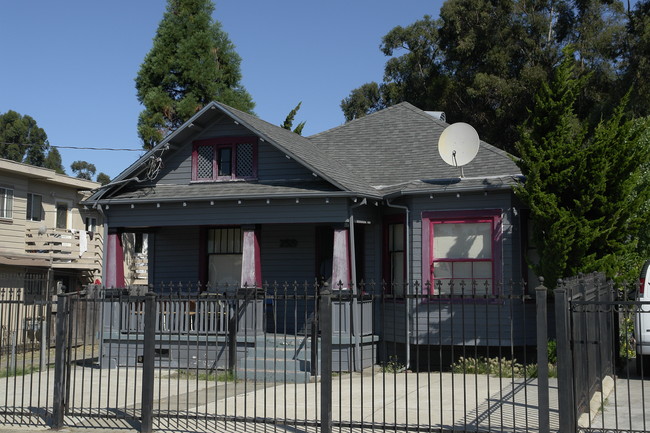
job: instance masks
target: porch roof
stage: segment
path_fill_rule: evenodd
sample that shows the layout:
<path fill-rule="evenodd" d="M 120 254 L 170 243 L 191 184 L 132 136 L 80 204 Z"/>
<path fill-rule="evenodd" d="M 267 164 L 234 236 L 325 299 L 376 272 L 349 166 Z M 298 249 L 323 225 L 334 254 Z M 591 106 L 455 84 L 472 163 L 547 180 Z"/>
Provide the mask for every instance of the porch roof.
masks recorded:
<path fill-rule="evenodd" d="M 107 203 L 131 202 L 135 200 L 142 202 L 198 200 L 256 199 L 319 196 L 356 196 L 352 192 L 341 191 L 325 181 L 300 182 L 283 181 L 285 182 L 250 182 L 232 182 L 220 183 L 218 190 L 213 183 L 182 185 L 176 185 L 162 184 L 146 186 L 136 189 L 124 190 L 117 196 L 104 201 Z"/>

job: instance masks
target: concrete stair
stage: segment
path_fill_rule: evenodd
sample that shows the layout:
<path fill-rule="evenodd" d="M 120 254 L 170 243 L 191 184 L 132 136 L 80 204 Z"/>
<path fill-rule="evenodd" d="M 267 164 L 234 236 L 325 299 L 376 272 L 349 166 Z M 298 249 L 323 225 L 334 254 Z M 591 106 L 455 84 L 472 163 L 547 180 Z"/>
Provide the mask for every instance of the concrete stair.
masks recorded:
<path fill-rule="evenodd" d="M 288 338 L 284 335 L 267 334 L 255 341 L 254 347 L 249 348 L 245 356 L 239 359 L 237 367 L 237 377 L 242 380 L 249 380 L 261 382 L 275 382 L 306 383 L 314 380 L 318 377 L 311 375 L 311 339 L 302 337 L 298 338 Z"/>

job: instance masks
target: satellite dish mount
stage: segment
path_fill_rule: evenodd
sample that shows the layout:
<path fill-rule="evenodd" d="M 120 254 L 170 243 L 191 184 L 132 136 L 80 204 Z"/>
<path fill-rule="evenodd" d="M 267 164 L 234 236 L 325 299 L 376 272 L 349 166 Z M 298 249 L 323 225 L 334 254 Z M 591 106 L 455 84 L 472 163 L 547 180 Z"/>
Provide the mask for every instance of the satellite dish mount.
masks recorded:
<path fill-rule="evenodd" d="M 463 166 L 472 161 L 476 156 L 478 152 L 480 139 L 477 132 L 471 125 L 462 122 L 458 122 L 447 127 L 442 133 L 438 141 L 438 150 L 441 157 L 448 165 L 459 167 L 460 171 L 460 178 L 464 177 Z"/>

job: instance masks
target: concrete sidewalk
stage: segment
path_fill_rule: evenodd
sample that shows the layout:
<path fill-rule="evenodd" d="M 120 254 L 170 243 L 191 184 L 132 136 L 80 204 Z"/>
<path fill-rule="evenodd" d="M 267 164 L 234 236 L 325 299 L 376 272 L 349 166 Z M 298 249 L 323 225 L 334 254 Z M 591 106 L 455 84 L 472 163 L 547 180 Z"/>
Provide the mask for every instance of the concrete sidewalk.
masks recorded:
<path fill-rule="evenodd" d="M 342 374 L 334 377 L 332 395 L 332 417 L 335 431 L 361 431 L 360 425 L 370 432 L 372 424 L 382 431 L 382 425 L 397 425 L 401 431 L 412 430 L 422 426 L 447 429 L 500 431 L 509 432 L 538 431 L 538 385 L 535 379 L 528 380 L 434 372 L 428 373 L 385 373 L 373 368 L 362 373 Z M 170 413 L 171 417 L 158 417 L 153 421 L 156 431 L 192 432 L 239 431 L 316 432 L 315 421 L 320 419 L 320 383 L 273 385 L 253 382 L 221 383 L 172 376 L 168 370 L 156 370 L 154 409 Z M 76 366 L 71 373 L 70 411 L 82 415 L 66 417 L 66 431 L 92 431 L 98 433 L 106 431 L 137 431 L 138 422 L 115 418 L 116 414 L 138 414 L 140 390 L 132 387 L 143 374 L 138 368 L 100 369 Z M 0 397 L 0 406 L 23 401 L 36 383 L 48 383 L 51 391 L 53 378 L 50 373 L 34 374 Z M 38 416 L 28 419 L 36 425 L 23 427 L 16 425 L 27 420 L 0 414 L 0 432 L 39 431 L 49 429 Z M 226 423 L 207 419 L 208 415 L 274 419 L 278 424 Z M 557 384 L 555 379 L 550 379 L 550 431 L 558 431 Z M 8 390 L 14 382 L 0 379 L 0 390 Z M 113 418 L 97 417 L 100 412 L 110 413 Z M 179 414 L 190 418 L 177 418 Z"/>

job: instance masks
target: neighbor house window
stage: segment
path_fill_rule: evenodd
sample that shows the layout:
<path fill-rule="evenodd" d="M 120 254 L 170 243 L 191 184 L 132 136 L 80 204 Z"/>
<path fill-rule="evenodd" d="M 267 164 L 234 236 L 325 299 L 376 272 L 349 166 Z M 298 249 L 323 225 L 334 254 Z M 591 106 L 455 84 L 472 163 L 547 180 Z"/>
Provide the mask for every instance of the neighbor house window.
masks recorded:
<path fill-rule="evenodd" d="M 43 219 L 42 202 L 42 196 L 37 194 L 27 193 L 27 220 L 34 221 L 40 221 Z"/>
<path fill-rule="evenodd" d="M 56 229 L 67 229 L 68 219 L 68 205 L 60 203 L 56 205 Z"/>
<path fill-rule="evenodd" d="M 11 219 L 13 218 L 13 189 L 6 188 L 4 187 L 0 187 L 0 218 Z"/>
<path fill-rule="evenodd" d="M 226 228 L 215 228 L 207 230 L 208 277 L 209 285 L 213 287 L 223 288 L 227 285 L 229 287 L 239 287 L 241 283 L 242 263 L 242 230 L 238 227 L 230 227 Z"/>
<path fill-rule="evenodd" d="M 449 295 L 490 294 L 494 292 L 495 280 L 500 264 L 501 211 L 470 211 L 463 213 L 432 212 L 427 214 L 430 218 L 422 218 L 428 229 L 429 274 L 427 280 L 431 282 L 430 291 L 435 294 Z"/>
<path fill-rule="evenodd" d="M 194 143 L 192 158 L 192 181 L 222 181 L 244 179 L 254 179 L 257 175 L 257 150 L 256 137 L 244 137 L 242 138 L 222 138 L 198 141 Z"/>

